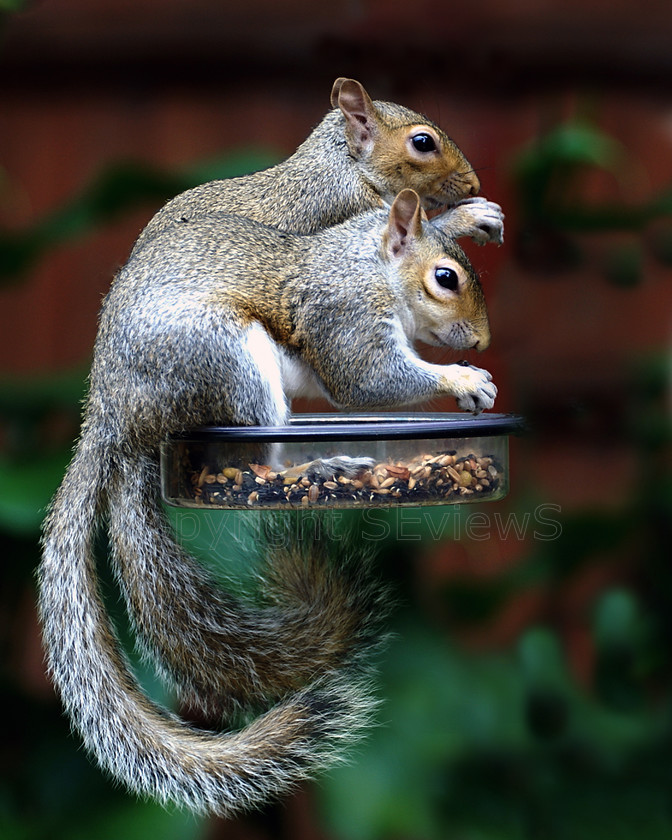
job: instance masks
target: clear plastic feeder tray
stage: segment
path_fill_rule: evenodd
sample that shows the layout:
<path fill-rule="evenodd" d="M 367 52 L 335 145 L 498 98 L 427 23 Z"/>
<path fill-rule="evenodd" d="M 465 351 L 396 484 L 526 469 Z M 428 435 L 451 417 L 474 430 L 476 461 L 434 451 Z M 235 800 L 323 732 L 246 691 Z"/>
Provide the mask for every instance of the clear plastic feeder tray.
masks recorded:
<path fill-rule="evenodd" d="M 521 418 L 501 414 L 419 413 L 415 414 L 319 415 L 295 415 L 286 427 L 206 427 L 171 436 L 162 446 L 162 489 L 164 500 L 171 505 L 187 508 L 240 510 L 244 509 L 349 508 L 395 506 L 440 505 L 501 499 L 509 490 L 508 436 L 521 428 Z M 335 459 L 354 458 L 357 465 L 344 473 Z"/>

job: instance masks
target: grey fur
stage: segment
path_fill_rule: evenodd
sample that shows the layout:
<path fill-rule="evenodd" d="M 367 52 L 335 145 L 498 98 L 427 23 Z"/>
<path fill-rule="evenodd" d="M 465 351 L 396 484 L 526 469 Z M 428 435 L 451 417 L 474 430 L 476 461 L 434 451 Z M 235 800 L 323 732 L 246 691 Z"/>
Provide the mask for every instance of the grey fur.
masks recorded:
<path fill-rule="evenodd" d="M 311 233 L 338 224 L 355 215 L 390 203 L 403 188 L 414 188 L 428 209 L 454 204 L 478 192 L 480 185 L 472 166 L 452 139 L 427 117 L 397 103 L 372 101 L 360 83 L 350 79 L 336 79 L 332 93 L 333 110 L 329 111 L 292 156 L 274 167 L 248 175 L 202 184 L 173 198 L 151 220 L 138 239 L 139 247 L 156 234 L 211 214 L 234 213 L 290 232 Z M 425 160 L 413 160 L 413 168 L 406 167 L 408 155 L 401 142 L 390 148 L 388 141 L 398 135 L 402 140 L 414 126 L 420 130 L 424 125 L 434 132 L 439 147 L 435 155 L 427 155 Z M 472 235 L 464 229 L 459 235 Z"/>

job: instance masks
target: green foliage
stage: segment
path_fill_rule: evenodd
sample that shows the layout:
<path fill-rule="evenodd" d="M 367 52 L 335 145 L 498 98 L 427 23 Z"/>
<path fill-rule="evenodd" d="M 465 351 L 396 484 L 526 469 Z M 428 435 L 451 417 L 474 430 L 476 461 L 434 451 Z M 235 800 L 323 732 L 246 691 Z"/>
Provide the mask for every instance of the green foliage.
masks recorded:
<path fill-rule="evenodd" d="M 344 840 L 375 840 L 410 836 L 416 840 L 442 840 L 447 837 L 499 838 L 558 837 L 609 837 L 616 825 L 620 836 L 630 837 L 641 821 L 640 804 L 654 803 L 652 831 L 637 836 L 658 837 L 671 826 L 665 815 L 666 792 L 660 781 L 672 782 L 672 770 L 666 770 L 655 788 L 635 785 L 641 771 L 650 785 L 655 772 L 639 766 L 642 756 L 661 765 L 669 726 L 669 706 L 627 714 L 611 709 L 573 684 L 554 631 L 541 627 L 530 629 L 511 652 L 469 655 L 415 617 L 402 623 L 383 667 L 381 694 L 386 698 L 380 716 L 381 724 L 352 764 L 335 770 L 319 790 L 323 815 L 334 837 Z M 611 786 L 628 792 L 604 808 Z"/>
<path fill-rule="evenodd" d="M 15 535 L 34 535 L 38 530 L 49 501 L 59 484 L 70 456 L 71 441 L 54 441 L 48 444 L 44 426 L 57 417 L 66 418 L 66 427 L 72 430 L 73 437 L 78 425 L 80 403 L 84 395 L 85 375 L 82 371 L 46 377 L 20 378 L 8 378 L 0 382 L 0 426 L 4 434 L 4 445 L 0 454 L 0 529 Z"/>
<path fill-rule="evenodd" d="M 646 251 L 667 266 L 672 252 L 669 219 L 672 214 L 672 190 L 667 188 L 644 203 L 634 204 L 628 200 L 606 204 L 588 203 L 581 197 L 581 187 L 587 173 L 595 169 L 607 172 L 616 178 L 631 165 L 625 150 L 612 138 L 586 119 L 576 119 L 558 125 L 519 153 L 514 162 L 513 171 L 521 214 L 520 228 L 516 235 L 518 256 L 523 264 L 546 273 L 575 269 L 585 261 L 581 246 L 582 238 L 589 234 L 620 233 L 641 235 L 654 223 L 664 223 L 651 242 L 628 239 L 623 243 L 607 249 L 600 269 L 611 284 L 628 288 L 636 285 L 642 280 L 642 262 Z"/>
<path fill-rule="evenodd" d="M 0 16 L 9 13 L 18 11 L 27 6 L 28 0 L 0 0 Z"/>
<path fill-rule="evenodd" d="M 623 156 L 623 150 L 609 137 L 601 132 L 589 123 L 581 121 L 560 124 L 520 153 L 515 163 L 515 173 L 521 187 L 518 192 L 526 213 L 536 218 L 549 214 L 552 219 L 563 209 L 582 172 L 588 167 L 613 169 Z"/>
<path fill-rule="evenodd" d="M 514 165 L 514 173 L 518 186 L 517 192 L 526 218 L 531 221 L 547 223 L 560 228 L 577 232 L 595 232 L 619 230 L 640 230 L 653 219 L 672 215 L 672 190 L 666 190 L 639 206 L 622 205 L 586 206 L 577 196 L 582 178 L 592 168 L 608 171 L 615 176 L 629 164 L 626 151 L 614 140 L 588 121 L 583 120 L 561 124 L 538 139 L 518 155 Z"/>

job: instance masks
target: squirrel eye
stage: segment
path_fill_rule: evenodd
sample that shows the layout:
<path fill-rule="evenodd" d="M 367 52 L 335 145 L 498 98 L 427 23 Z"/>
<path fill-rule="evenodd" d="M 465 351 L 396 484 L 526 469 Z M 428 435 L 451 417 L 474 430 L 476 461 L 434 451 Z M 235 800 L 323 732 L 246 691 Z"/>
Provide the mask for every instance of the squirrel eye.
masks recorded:
<path fill-rule="evenodd" d="M 419 133 L 412 137 L 411 141 L 415 149 L 420 152 L 426 153 L 431 152 L 436 150 L 436 145 L 433 138 L 428 133 Z"/>
<path fill-rule="evenodd" d="M 458 290 L 459 284 L 459 280 L 457 272 L 454 269 L 446 267 L 437 267 L 435 270 L 435 278 L 439 286 L 443 288 L 454 292 Z"/>

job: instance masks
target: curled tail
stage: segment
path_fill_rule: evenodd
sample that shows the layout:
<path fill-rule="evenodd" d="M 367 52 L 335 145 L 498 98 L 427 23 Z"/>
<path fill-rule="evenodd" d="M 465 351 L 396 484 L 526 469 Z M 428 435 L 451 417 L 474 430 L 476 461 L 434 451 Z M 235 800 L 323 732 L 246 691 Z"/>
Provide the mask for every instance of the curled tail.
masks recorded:
<path fill-rule="evenodd" d="M 349 669 L 343 674 L 326 671 L 283 699 L 240 731 L 216 733 L 194 728 L 148 699 L 138 687 L 100 597 L 92 545 L 98 516 L 109 487 L 115 482 L 113 472 L 103 452 L 91 450 L 84 437 L 55 499 L 45 525 L 43 560 L 39 569 L 40 609 L 49 667 L 69 715 L 90 750 L 105 769 L 136 793 L 204 812 L 228 816 L 242 809 L 255 807 L 338 759 L 341 746 L 359 733 L 374 705 L 367 688 L 366 669 Z"/>
<path fill-rule="evenodd" d="M 260 572 L 266 604 L 253 606 L 227 593 L 213 581 L 204 568 L 177 543 L 158 501 L 158 465 L 151 456 L 140 455 L 132 461 L 127 459 L 109 484 L 109 525 L 113 562 L 140 645 L 168 681 L 176 687 L 183 702 L 210 721 L 223 720 L 239 710 L 254 709 L 294 692 L 318 675 L 339 672 L 352 674 L 355 680 L 381 639 L 380 622 L 387 609 L 386 595 L 369 570 L 370 559 L 361 548 L 354 554 L 338 544 L 340 551 L 330 558 L 328 540 L 297 539 L 295 532 L 274 533 L 272 543 L 265 548 L 267 562 Z"/>

